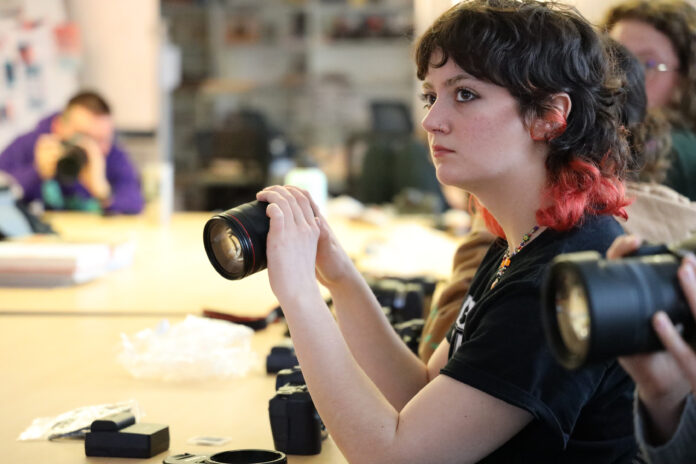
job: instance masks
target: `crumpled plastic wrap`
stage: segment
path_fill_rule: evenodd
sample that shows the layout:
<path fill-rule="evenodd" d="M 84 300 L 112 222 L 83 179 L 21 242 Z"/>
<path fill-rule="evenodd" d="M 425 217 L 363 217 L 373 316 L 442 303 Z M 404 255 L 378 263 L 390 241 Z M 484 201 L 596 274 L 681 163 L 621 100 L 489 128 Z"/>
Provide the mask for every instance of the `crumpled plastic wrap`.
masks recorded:
<path fill-rule="evenodd" d="M 129 412 L 139 420 L 142 415 L 138 403 L 134 400 L 124 401 L 124 402 L 86 406 L 80 407 L 53 417 L 41 417 L 34 419 L 31 425 L 19 435 L 18 440 L 22 441 L 39 440 L 51 440 L 61 438 L 75 438 L 84 437 L 84 434 L 93 421 L 113 414 Z"/>
<path fill-rule="evenodd" d="M 121 345 L 117 360 L 136 378 L 153 379 L 176 382 L 185 381 L 198 381 L 243 376 L 258 363 L 258 355 L 250 349 L 253 330 L 245 326 L 224 321 L 188 315 L 183 322 L 172 325 L 166 319 L 162 321 L 153 329 L 148 328 L 133 335 L 121 334 Z"/>

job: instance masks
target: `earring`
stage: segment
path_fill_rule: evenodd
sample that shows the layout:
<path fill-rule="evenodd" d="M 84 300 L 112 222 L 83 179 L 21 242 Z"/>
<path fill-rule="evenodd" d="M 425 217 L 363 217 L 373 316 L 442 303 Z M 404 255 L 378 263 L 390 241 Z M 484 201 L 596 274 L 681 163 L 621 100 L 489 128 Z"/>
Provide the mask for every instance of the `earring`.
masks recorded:
<path fill-rule="evenodd" d="M 535 120 L 530 129 L 531 138 L 535 141 L 543 141 L 547 143 L 562 134 L 565 130 L 567 126 L 567 122 L 564 116 L 559 111 L 554 109 L 547 112 L 543 119 L 539 118 Z"/>

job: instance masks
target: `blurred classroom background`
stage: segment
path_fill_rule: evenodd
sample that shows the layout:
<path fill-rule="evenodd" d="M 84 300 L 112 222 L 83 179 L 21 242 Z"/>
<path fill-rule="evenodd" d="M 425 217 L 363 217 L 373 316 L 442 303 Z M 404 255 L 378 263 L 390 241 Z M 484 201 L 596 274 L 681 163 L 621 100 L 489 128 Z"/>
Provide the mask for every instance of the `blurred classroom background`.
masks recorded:
<path fill-rule="evenodd" d="M 347 194 L 367 203 L 387 203 L 406 186 L 438 194 L 419 122 L 423 116 L 412 56 L 412 39 L 453 1 L 447 0 L 2 0 L 0 10 L 0 149 L 34 126 L 41 117 L 61 109 L 69 97 L 79 89 L 93 89 L 103 94 L 112 105 L 120 142 L 128 149 L 140 172 L 147 199 L 166 194 L 165 202 L 175 211 L 225 209 L 253 198 L 254 192 L 265 185 L 280 182 L 293 166 L 312 164 L 321 169 L 328 180 L 329 195 Z M 597 21 L 613 1 L 579 0 L 574 2 L 590 19 Z"/>

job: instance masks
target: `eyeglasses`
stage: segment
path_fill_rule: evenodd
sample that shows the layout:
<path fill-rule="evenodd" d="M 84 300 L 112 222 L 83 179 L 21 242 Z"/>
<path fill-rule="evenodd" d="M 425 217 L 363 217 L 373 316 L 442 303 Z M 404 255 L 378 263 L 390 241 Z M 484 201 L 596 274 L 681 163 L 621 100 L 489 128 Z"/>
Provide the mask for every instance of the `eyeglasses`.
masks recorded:
<path fill-rule="evenodd" d="M 673 68 L 664 63 L 659 63 L 655 60 L 647 60 L 642 63 L 646 73 L 653 71 L 656 72 L 661 72 L 676 71 L 678 68 Z"/>

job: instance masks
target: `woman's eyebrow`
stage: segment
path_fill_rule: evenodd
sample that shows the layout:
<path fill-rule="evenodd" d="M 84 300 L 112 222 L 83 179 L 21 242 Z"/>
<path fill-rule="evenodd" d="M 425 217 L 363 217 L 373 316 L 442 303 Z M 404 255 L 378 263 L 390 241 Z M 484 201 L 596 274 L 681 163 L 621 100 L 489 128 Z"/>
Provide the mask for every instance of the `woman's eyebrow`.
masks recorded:
<path fill-rule="evenodd" d="M 462 73 L 447 79 L 444 83 L 444 87 L 451 87 L 457 84 L 463 80 L 469 80 L 473 78 L 467 74 Z M 421 86 L 425 89 L 433 89 L 433 85 L 425 80 Z"/>

